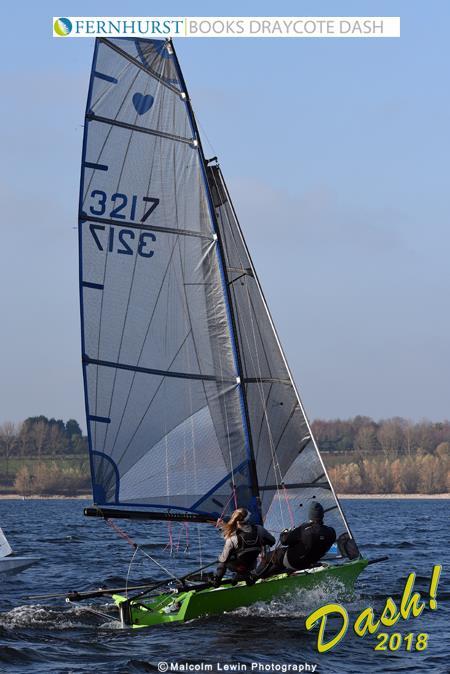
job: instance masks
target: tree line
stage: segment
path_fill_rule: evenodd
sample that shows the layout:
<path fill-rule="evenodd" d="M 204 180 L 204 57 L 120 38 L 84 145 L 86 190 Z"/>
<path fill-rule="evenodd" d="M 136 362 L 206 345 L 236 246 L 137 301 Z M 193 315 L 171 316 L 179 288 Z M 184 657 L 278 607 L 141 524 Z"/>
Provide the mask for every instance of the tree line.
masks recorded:
<path fill-rule="evenodd" d="M 369 417 L 357 416 L 352 419 L 320 420 L 313 421 L 312 427 L 332 481 L 337 491 L 343 493 L 435 493 L 450 492 L 450 422 L 411 421 L 397 417 L 376 422 Z M 20 424 L 5 422 L 0 425 L 0 484 L 21 494 L 68 494 L 90 490 L 87 449 L 87 440 L 75 418 L 64 421 L 40 415 L 28 418 Z"/>
<path fill-rule="evenodd" d="M 90 484 L 87 449 L 87 439 L 82 433 L 79 423 L 74 418 L 67 421 L 41 416 L 30 417 L 18 424 L 8 421 L 0 425 L 0 486 L 5 493 L 12 490 L 23 495 L 36 494 L 40 495 L 63 494 L 72 495 L 81 491 L 88 492 Z"/>
<path fill-rule="evenodd" d="M 2 472 L 8 475 L 10 459 L 17 459 L 34 458 L 39 461 L 42 457 L 83 454 L 87 451 L 87 439 L 83 435 L 78 422 L 74 419 L 70 419 L 66 422 L 60 419 L 51 418 L 41 415 L 34 417 L 30 417 L 17 424 L 10 421 L 6 421 L 0 425 L 0 456 L 4 461 Z"/>
<path fill-rule="evenodd" d="M 367 416 L 357 416 L 352 419 L 344 420 L 338 419 L 329 421 L 320 419 L 313 422 L 312 428 L 321 452 L 359 452 L 366 455 L 392 457 L 393 454 L 404 454 L 411 455 L 419 451 L 430 453 L 434 452 L 441 443 L 450 442 L 450 421 L 437 422 L 423 421 L 415 422 L 399 417 L 382 420 L 377 422 Z"/>
<path fill-rule="evenodd" d="M 358 416 L 350 420 L 315 421 L 312 426 L 319 446 L 323 454 L 332 483 L 337 491 L 343 493 L 418 493 L 433 494 L 450 492 L 450 421 L 439 422 L 421 421 L 416 423 L 397 417 L 377 422 L 368 417 Z"/>

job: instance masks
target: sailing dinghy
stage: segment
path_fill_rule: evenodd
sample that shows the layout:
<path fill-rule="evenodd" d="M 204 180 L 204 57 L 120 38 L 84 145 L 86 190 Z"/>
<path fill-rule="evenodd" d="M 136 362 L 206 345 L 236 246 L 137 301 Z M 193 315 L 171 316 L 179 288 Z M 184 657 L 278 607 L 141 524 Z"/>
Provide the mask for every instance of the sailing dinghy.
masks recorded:
<path fill-rule="evenodd" d="M 0 574 L 15 574 L 28 568 L 40 559 L 37 557 L 15 555 L 2 529 L 0 527 Z"/>
<path fill-rule="evenodd" d="M 79 214 L 80 285 L 83 371 L 94 506 L 84 510 L 87 516 L 180 522 L 185 527 L 226 519 L 237 506 L 249 509 L 253 520 L 275 533 L 305 520 L 309 502 L 316 498 L 326 510 L 326 523 L 335 528 L 344 555 L 291 575 L 284 574 L 247 586 L 226 581 L 218 589 L 185 577 L 175 587 L 160 594 L 162 582 L 128 594 L 113 589 L 67 595 L 69 600 L 111 594 L 124 624 L 137 627 L 190 619 L 264 601 L 335 578 L 350 588 L 367 563 L 360 555 L 324 465 L 284 355 L 217 160 L 206 160 L 187 88 L 171 41 L 125 38 L 96 40 L 85 118 Z"/>

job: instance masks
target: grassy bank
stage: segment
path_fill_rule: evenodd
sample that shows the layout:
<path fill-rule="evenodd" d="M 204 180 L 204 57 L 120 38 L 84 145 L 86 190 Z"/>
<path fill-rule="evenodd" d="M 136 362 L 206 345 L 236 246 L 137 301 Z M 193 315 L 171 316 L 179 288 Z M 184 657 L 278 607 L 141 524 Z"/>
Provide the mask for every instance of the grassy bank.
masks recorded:
<path fill-rule="evenodd" d="M 3 457 L 0 461 L 0 495 L 36 496 L 50 496 L 54 495 L 73 496 L 87 493 L 90 489 L 89 463 L 86 454 L 80 455 L 76 454 L 69 456 L 43 456 L 39 457 L 33 456 L 14 457 L 6 461 Z"/>

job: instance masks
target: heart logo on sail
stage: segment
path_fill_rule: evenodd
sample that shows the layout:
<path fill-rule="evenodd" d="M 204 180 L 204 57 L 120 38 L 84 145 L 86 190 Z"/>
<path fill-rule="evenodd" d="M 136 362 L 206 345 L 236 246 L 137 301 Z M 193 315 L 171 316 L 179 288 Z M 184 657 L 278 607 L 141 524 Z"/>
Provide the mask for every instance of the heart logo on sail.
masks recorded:
<path fill-rule="evenodd" d="M 150 95 L 144 95 L 140 93 L 135 93 L 132 98 L 132 101 L 135 109 L 138 114 L 141 115 L 145 114 L 152 106 L 154 102 L 154 97 Z"/>

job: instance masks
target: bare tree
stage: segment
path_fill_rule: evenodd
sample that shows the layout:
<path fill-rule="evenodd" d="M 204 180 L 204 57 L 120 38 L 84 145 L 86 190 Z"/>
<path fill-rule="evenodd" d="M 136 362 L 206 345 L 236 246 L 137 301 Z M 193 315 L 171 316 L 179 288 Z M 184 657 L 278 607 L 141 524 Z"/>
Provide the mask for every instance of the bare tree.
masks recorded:
<path fill-rule="evenodd" d="M 377 433 L 377 437 L 382 449 L 386 456 L 393 453 L 401 452 L 402 448 L 404 445 L 404 433 L 401 424 L 395 419 L 391 419 L 383 422 Z"/>
<path fill-rule="evenodd" d="M 0 427 L 0 446 L 2 453 L 6 460 L 6 477 L 10 476 L 9 475 L 9 460 L 17 445 L 17 434 L 16 427 L 14 423 L 10 421 L 5 421 Z"/>
<path fill-rule="evenodd" d="M 42 451 L 45 448 L 48 436 L 48 424 L 43 421 L 40 421 L 34 425 L 33 430 L 33 436 L 37 450 L 39 463 L 41 459 Z"/>

